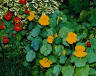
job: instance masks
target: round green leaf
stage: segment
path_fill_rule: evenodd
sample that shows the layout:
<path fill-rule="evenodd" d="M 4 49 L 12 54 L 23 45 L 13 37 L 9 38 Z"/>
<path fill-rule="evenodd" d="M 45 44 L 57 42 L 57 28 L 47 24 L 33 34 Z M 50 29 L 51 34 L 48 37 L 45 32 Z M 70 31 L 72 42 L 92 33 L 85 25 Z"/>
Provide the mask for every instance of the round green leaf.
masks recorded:
<path fill-rule="evenodd" d="M 35 52 L 31 51 L 28 51 L 26 55 L 26 61 L 31 62 L 33 61 L 36 56 Z"/>

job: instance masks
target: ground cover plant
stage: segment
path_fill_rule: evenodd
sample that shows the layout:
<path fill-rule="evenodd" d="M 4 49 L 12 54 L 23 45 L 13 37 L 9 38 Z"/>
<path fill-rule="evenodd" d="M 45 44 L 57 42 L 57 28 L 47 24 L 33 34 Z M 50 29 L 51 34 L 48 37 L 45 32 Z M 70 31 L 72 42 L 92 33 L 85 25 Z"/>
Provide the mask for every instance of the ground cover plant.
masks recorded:
<path fill-rule="evenodd" d="M 96 1 L 94 0 L 0 0 L 0 76 L 96 76 L 96 26 Z"/>

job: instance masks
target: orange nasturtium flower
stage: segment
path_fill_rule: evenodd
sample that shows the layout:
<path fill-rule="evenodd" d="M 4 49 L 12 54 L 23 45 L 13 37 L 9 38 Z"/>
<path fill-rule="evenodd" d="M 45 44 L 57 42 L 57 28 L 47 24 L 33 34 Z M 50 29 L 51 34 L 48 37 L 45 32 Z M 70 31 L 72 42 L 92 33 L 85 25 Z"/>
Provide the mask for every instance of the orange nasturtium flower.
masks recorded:
<path fill-rule="evenodd" d="M 39 24 L 44 26 L 49 25 L 49 17 L 47 15 L 43 14 L 42 15 L 39 20 L 38 19 Z"/>
<path fill-rule="evenodd" d="M 30 11 L 29 14 L 29 15 L 33 16 L 32 15 L 34 16 L 34 12 Z"/>
<path fill-rule="evenodd" d="M 77 45 L 75 48 L 74 56 L 75 55 L 77 57 L 81 58 L 86 56 L 87 54 L 85 51 L 85 47 L 80 45 Z"/>
<path fill-rule="evenodd" d="M 67 36 L 66 41 L 70 44 L 76 43 L 77 41 L 77 35 L 75 33 L 71 32 L 69 32 Z"/>
<path fill-rule="evenodd" d="M 86 56 L 88 54 L 85 52 L 81 52 L 75 51 L 74 54 L 75 56 L 81 58 Z"/>
<path fill-rule="evenodd" d="M 77 45 L 75 48 L 76 51 L 79 51 L 84 52 L 85 51 L 85 47 L 81 45 Z"/>
<path fill-rule="evenodd" d="M 35 12 L 30 11 L 29 13 L 28 20 L 31 21 L 33 20 L 35 16 L 34 13 Z"/>
<path fill-rule="evenodd" d="M 48 60 L 48 58 L 42 58 L 44 59 L 40 60 L 40 65 L 45 68 L 49 68 L 51 66 L 52 62 L 51 60 Z"/>
<path fill-rule="evenodd" d="M 52 36 L 48 36 L 47 42 L 49 43 L 53 43 L 54 37 Z"/>

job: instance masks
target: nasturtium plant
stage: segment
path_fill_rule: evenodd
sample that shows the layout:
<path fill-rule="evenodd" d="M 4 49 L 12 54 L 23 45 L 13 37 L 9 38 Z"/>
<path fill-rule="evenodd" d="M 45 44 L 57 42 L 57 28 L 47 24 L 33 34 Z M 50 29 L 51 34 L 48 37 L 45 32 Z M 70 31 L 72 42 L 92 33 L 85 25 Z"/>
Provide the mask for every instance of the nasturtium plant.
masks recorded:
<path fill-rule="evenodd" d="M 86 66 L 78 68 L 76 68 L 76 70 L 74 71 L 76 71 L 74 75 L 75 76 L 88 76 L 89 75 L 89 71 L 90 69 L 89 65 L 86 65 Z"/>
<path fill-rule="evenodd" d="M 31 22 L 30 21 L 28 28 L 30 31 L 33 27 L 35 25 Z"/>
<path fill-rule="evenodd" d="M 52 71 L 52 69 L 48 69 L 46 72 L 46 76 L 53 76 Z"/>
<path fill-rule="evenodd" d="M 95 58 L 96 56 L 95 57 L 96 51 L 96 46 L 95 48 L 96 42 L 95 43 L 96 39 L 92 38 L 90 41 L 92 45 L 91 48 L 89 48 L 86 50 L 88 54 L 87 56 L 88 60 L 88 63 L 92 63 L 96 62 Z"/>
<path fill-rule="evenodd" d="M 56 17 L 55 19 L 54 17 L 50 19 L 50 27 L 56 27 L 57 23 Z"/>
<path fill-rule="evenodd" d="M 61 70 L 61 66 L 60 65 L 56 65 L 53 70 L 53 74 L 56 76 L 58 76 L 59 75 Z"/>
<path fill-rule="evenodd" d="M 62 40 L 62 44 L 66 46 L 70 46 L 69 45 L 66 41 L 66 37 L 65 36 Z"/>
<path fill-rule="evenodd" d="M 48 58 L 49 59 L 54 63 L 58 62 L 57 61 L 57 57 L 55 56 L 50 55 Z"/>
<path fill-rule="evenodd" d="M 30 35 L 34 37 L 38 36 L 40 32 L 40 28 L 38 27 L 36 27 L 33 29 L 32 30 L 30 33 Z"/>
<path fill-rule="evenodd" d="M 58 45 L 55 49 L 54 53 L 58 56 L 60 56 L 62 54 L 63 50 L 62 46 L 60 45 Z"/>
<path fill-rule="evenodd" d="M 86 57 L 81 59 L 82 58 L 78 58 L 74 56 L 71 57 L 71 62 L 75 64 L 77 66 L 75 67 L 80 67 L 85 66 L 87 62 L 87 58 Z"/>
<path fill-rule="evenodd" d="M 88 53 L 87 57 L 88 59 L 88 63 L 92 63 L 96 62 L 95 58 L 96 56 L 95 50 L 93 48 L 89 48 L 86 50 Z"/>
<path fill-rule="evenodd" d="M 36 56 L 35 52 L 34 52 L 30 50 L 30 51 L 27 52 L 26 57 L 26 61 L 31 62 L 33 61 Z"/>
<path fill-rule="evenodd" d="M 74 67 L 73 66 L 67 65 L 68 66 L 63 66 L 62 68 L 62 72 L 63 76 L 73 76 L 74 72 Z"/>
<path fill-rule="evenodd" d="M 41 48 L 40 49 L 41 54 L 45 55 L 43 56 L 48 56 L 52 51 L 52 46 L 51 45 L 47 43 L 48 44 L 43 44 Z"/>
<path fill-rule="evenodd" d="M 64 26 L 65 27 L 61 27 L 59 32 L 59 36 L 62 38 L 66 37 L 68 33 L 68 32 L 72 32 L 72 30 Z"/>
<path fill-rule="evenodd" d="M 38 51 L 40 45 L 38 44 L 40 44 L 39 40 L 35 39 L 32 41 L 32 45 L 31 45 L 35 51 Z"/>
<path fill-rule="evenodd" d="M 15 76 L 13 75 L 20 76 L 96 76 L 96 25 L 96 1 L 94 0 L 0 0 L 0 76 Z"/>
<path fill-rule="evenodd" d="M 65 55 L 61 55 L 60 58 L 60 64 L 64 64 L 66 61 L 67 57 Z"/>

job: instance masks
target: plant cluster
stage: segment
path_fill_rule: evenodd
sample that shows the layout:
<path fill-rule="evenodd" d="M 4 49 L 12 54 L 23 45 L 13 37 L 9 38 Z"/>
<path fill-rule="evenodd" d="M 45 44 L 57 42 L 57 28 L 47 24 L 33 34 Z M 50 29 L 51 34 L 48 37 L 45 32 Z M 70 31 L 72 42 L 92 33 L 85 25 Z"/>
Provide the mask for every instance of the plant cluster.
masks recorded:
<path fill-rule="evenodd" d="M 56 2 L 57 6 L 59 5 L 58 1 L 52 0 L 13 0 L 15 1 L 9 0 L 3 0 L 5 1 L 0 0 L 1 5 L 0 6 L 0 68 L 1 68 L 0 72 L 0 76 L 30 76 L 80 76 L 96 76 L 96 25 L 96 17 L 95 19 L 96 13 L 96 8 L 84 10 L 77 9 L 74 4 L 73 7 L 74 5 L 75 16 L 73 13 L 69 14 L 67 14 L 73 11 L 71 10 L 65 9 L 65 5 L 62 10 L 61 7 L 58 7 L 58 10 L 54 9 L 55 5 L 51 4 Z M 79 18 L 75 17 L 77 13 L 81 14 L 77 17 Z M 72 0 L 73 2 L 76 1 L 80 1 L 78 0 Z M 47 11 L 51 9 L 51 12 Z M 60 4 L 62 5 L 63 0 Z M 41 7 L 40 8 L 40 9 L 37 8 Z M 12 4 L 9 3 L 11 2 Z"/>

